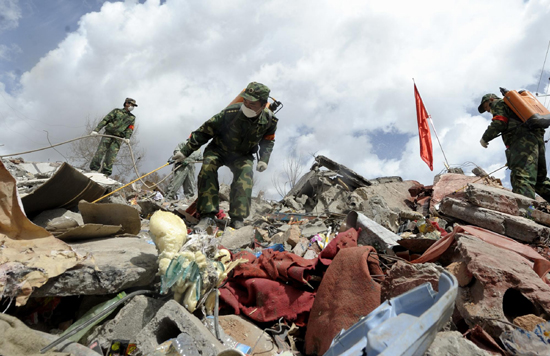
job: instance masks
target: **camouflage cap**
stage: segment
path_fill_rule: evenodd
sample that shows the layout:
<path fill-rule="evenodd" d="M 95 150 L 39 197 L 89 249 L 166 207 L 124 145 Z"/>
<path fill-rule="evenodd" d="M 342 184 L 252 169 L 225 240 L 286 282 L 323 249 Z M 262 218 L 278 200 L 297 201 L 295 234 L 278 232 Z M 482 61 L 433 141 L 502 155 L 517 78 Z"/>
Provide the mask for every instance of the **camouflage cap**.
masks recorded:
<path fill-rule="evenodd" d="M 137 107 L 139 105 L 137 105 L 135 100 L 131 98 L 126 98 L 125 101 L 125 103 L 131 103 L 132 105 Z"/>
<path fill-rule="evenodd" d="M 268 87 L 260 83 L 255 82 L 251 82 L 247 87 L 240 95 L 242 97 L 250 101 L 267 100 L 269 96 L 270 90 Z"/>
<path fill-rule="evenodd" d="M 479 113 L 481 113 L 485 112 L 485 109 L 482 108 L 483 104 L 487 101 L 492 98 L 497 99 L 499 99 L 500 98 L 496 95 L 491 93 L 487 93 L 489 94 L 486 94 L 482 97 L 480 105 L 479 104 L 478 109 Z"/>

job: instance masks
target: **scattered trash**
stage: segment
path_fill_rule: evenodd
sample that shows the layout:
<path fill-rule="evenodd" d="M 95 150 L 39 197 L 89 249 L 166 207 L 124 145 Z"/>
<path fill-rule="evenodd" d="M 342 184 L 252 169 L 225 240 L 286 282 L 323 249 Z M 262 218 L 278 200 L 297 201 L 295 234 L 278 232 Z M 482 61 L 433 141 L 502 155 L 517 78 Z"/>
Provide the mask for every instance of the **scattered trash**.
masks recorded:
<path fill-rule="evenodd" d="M 504 332 L 500 337 L 500 339 L 507 351 L 514 355 L 531 356 L 546 355 L 550 355 L 550 322 L 546 322 L 538 325 L 533 332 L 527 331 L 521 328 L 518 328 L 512 331 Z"/>
<path fill-rule="evenodd" d="M 527 354 L 548 346 L 548 323 L 538 325 L 534 332 L 511 330 L 505 319 L 529 329 L 550 314 L 548 273 L 550 269 L 550 218 L 548 204 L 511 193 L 486 174 L 474 177 L 456 171 L 436 176 L 432 186 L 395 177 L 367 179 L 327 157 L 317 156 L 312 167 L 279 202 L 266 200 L 261 193 L 252 199 L 251 213 L 237 230 L 228 226 L 230 187 L 220 183 L 220 210 L 206 231 L 193 229 L 199 221 L 195 196 L 179 200 L 165 199 L 163 189 L 136 182 L 119 190 L 124 184 L 97 173 L 82 171 L 62 163 L 25 162 L 21 159 L 2 160 L 1 181 L 15 188 L 7 196 L 3 229 L 2 260 L 0 266 L 0 307 L 35 329 L 50 330 L 49 339 L 38 347 L 46 348 L 63 347 L 70 340 L 82 343 L 87 351 L 105 355 L 278 355 L 305 354 L 313 336 L 326 339 L 326 355 L 377 354 L 423 354 L 444 322 L 448 322 L 456 292 L 456 280 L 445 269 L 455 275 L 465 295 L 475 296 L 475 303 L 458 295 L 452 321 L 461 326 L 480 323 L 466 332 L 463 346 L 471 341 L 484 350 L 504 353 L 494 339 L 500 339 L 510 353 Z M 31 224 L 17 206 L 18 192 L 23 198 L 23 206 L 36 225 Z M 492 287 L 492 276 L 487 269 L 499 270 L 505 278 Z M 457 335 L 439 333 L 438 340 L 456 340 Z M 107 192 L 112 192 L 101 204 L 90 203 Z M 26 311 L 23 306 L 29 297 L 45 297 L 42 301 L 33 299 Z M 495 299 L 499 308 L 480 308 Z M 362 275 L 367 264 L 370 272 L 368 282 Z M 512 278 L 508 267 L 523 274 Z M 366 252 L 357 259 L 349 257 L 358 251 Z M 497 296 L 485 291 L 481 284 L 493 289 Z M 354 302 L 362 287 L 369 288 Z M 468 220 L 473 226 L 457 225 Z M 345 308 L 360 303 L 350 312 Z"/>

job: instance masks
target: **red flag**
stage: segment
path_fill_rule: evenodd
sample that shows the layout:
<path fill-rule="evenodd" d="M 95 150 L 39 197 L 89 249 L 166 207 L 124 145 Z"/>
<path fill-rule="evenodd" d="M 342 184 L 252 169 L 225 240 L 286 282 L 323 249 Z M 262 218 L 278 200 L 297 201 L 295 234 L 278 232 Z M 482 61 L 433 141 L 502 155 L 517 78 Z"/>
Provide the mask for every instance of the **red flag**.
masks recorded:
<path fill-rule="evenodd" d="M 415 96 L 417 119 L 418 123 L 420 146 L 420 153 L 421 159 L 427 163 L 431 171 L 433 171 L 433 151 L 432 144 L 431 135 L 428 123 L 428 118 L 429 116 L 423 103 L 420 95 L 417 89 L 416 84 L 414 84 L 414 88 Z"/>

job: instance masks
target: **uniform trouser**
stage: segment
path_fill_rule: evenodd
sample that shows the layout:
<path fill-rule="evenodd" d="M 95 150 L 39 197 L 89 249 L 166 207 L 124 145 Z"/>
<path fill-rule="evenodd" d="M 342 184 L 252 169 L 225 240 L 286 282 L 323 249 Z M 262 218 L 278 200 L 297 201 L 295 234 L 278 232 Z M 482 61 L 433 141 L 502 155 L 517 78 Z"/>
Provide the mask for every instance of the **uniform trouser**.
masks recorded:
<path fill-rule="evenodd" d="M 90 169 L 97 171 L 100 169 L 102 159 L 104 159 L 102 172 L 108 176 L 112 174 L 112 167 L 115 159 L 121 146 L 120 139 L 113 138 L 107 137 L 102 137 L 99 145 L 90 165 Z"/>
<path fill-rule="evenodd" d="M 178 191 L 183 185 L 184 193 L 185 197 L 189 198 L 195 195 L 196 191 L 195 172 L 193 163 L 189 164 L 181 165 L 175 169 L 172 179 L 168 187 L 167 196 L 168 199 L 175 199 Z"/>
<path fill-rule="evenodd" d="M 535 192 L 550 203 L 550 181 L 547 176 L 544 138 L 543 134 L 539 134 L 531 132 L 517 140 L 506 150 L 507 163 L 511 171 L 510 176 L 513 192 L 535 199 Z"/>
<path fill-rule="evenodd" d="M 197 209 L 201 217 L 211 217 L 219 212 L 219 194 L 218 169 L 222 166 L 227 166 L 233 172 L 233 180 L 231 185 L 229 217 L 234 220 L 243 220 L 250 214 L 250 207 L 252 190 L 253 174 L 253 157 L 251 154 L 245 155 L 239 155 L 222 152 L 218 149 L 208 146 L 203 155 L 203 162 L 201 170 L 198 176 L 198 194 Z"/>

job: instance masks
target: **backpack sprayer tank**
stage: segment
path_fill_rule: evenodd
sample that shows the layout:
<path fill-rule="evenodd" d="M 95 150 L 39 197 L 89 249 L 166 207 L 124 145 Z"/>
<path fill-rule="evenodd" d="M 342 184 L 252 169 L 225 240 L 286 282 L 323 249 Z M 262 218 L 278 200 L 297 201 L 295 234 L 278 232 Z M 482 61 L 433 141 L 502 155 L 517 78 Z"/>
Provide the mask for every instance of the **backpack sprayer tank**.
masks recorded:
<path fill-rule="evenodd" d="M 524 122 L 532 118 L 535 120 L 540 119 L 550 119 L 550 111 L 543 105 L 538 100 L 533 94 L 526 90 L 519 91 L 506 89 L 501 87 L 500 90 L 504 97 L 504 101 L 511 110 Z"/>
<path fill-rule="evenodd" d="M 269 109 L 274 113 L 278 111 L 277 109 L 281 110 L 283 106 L 281 102 L 272 97 L 269 97 L 274 101 L 271 103 L 268 102 L 265 107 Z M 241 102 L 245 100 L 239 95 L 232 100 L 228 106 Z M 244 92 L 244 88 L 240 93 Z M 278 107 L 281 106 L 280 108 Z"/>

